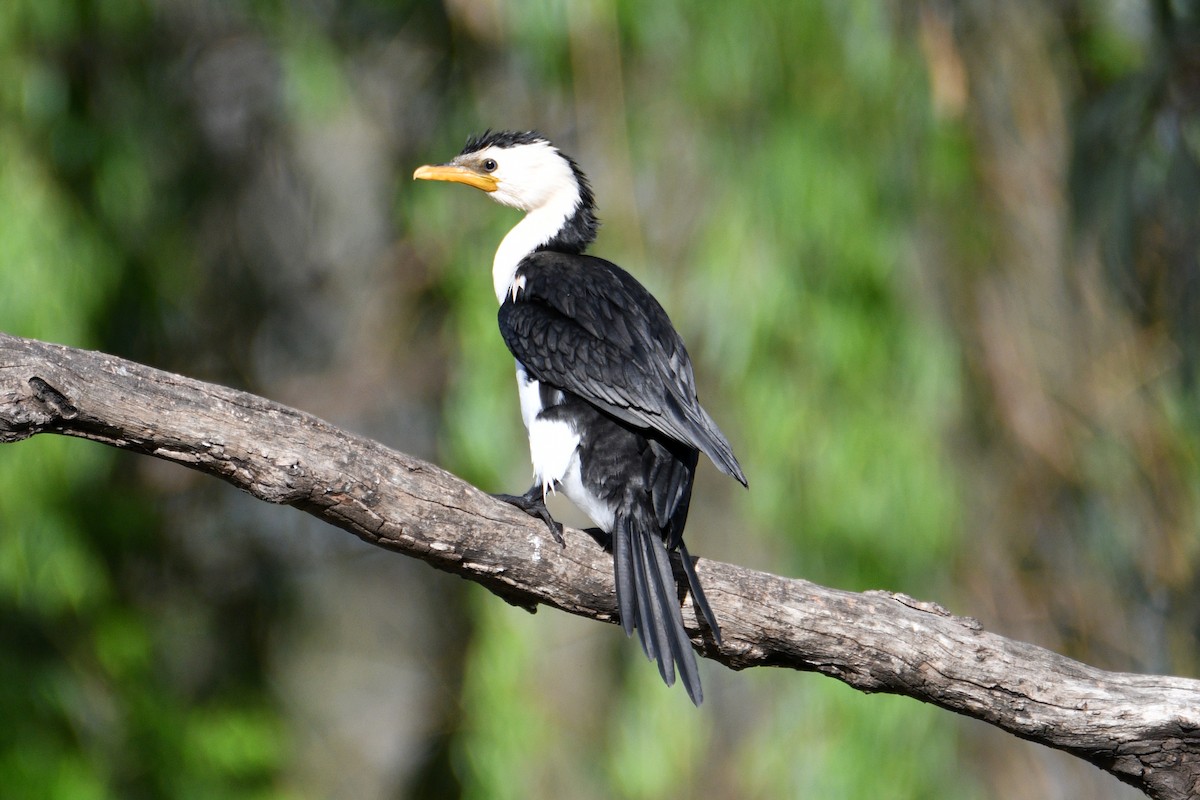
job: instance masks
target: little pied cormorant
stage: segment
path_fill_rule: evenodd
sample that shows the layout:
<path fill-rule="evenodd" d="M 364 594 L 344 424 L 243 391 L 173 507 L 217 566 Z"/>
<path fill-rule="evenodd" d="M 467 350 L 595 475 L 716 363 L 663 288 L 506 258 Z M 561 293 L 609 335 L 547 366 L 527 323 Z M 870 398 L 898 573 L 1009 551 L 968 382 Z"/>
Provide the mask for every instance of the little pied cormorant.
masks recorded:
<path fill-rule="evenodd" d="M 527 213 L 503 239 L 494 257 L 493 276 L 501 335 L 514 356 L 522 416 L 529 435 L 535 483 L 524 496 L 498 496 L 543 519 L 561 545 L 561 525 L 553 520 L 545 504 L 546 492 L 559 489 L 611 538 L 619 616 L 627 635 L 636 629 L 647 657 L 656 660 L 666 685 L 673 685 L 677 666 L 690 698 L 698 705 L 703 697 L 695 657 L 683 622 L 669 554 L 679 552 L 693 599 L 718 644 L 720 632 L 682 539 L 700 451 L 720 469 L 746 486 L 746 479 L 728 441 L 698 401 L 691 362 L 681 339 L 660 304 L 636 279 L 614 264 L 582 253 L 595 237 L 598 224 L 592 192 L 579 166 L 538 133 L 531 132 L 489 132 L 471 139 L 450 163 L 418 167 L 413 178 L 463 183 L 488 192 L 495 201 Z"/>

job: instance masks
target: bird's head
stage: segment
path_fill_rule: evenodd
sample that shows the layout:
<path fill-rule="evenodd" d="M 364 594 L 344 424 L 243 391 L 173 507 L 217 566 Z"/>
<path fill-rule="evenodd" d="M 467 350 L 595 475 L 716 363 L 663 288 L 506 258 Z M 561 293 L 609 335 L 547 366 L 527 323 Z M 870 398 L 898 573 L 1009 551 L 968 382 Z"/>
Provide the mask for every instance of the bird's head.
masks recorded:
<path fill-rule="evenodd" d="M 518 132 L 486 132 L 470 139 L 460 154 L 448 163 L 418 167 L 413 179 L 459 182 L 483 190 L 499 203 L 528 212 L 551 204 L 584 205 L 591 206 L 592 198 L 586 180 L 573 160 L 563 154 L 544 137 L 534 131 Z"/>

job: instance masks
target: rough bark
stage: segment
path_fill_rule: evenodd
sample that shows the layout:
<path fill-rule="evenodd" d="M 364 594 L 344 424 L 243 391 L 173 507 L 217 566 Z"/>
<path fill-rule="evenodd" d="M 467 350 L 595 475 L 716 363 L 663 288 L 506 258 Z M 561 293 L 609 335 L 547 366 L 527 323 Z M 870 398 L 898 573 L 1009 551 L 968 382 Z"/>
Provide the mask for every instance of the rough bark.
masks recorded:
<path fill-rule="evenodd" d="M 0 443 L 15 442 L 44 432 L 80 437 L 175 462 L 221 478 L 267 502 L 293 505 L 376 545 L 417 557 L 437 568 L 480 583 L 508 601 L 531 610 L 543 604 L 596 620 L 615 621 L 611 560 L 587 534 L 567 529 L 565 549 L 553 543 L 545 526 L 435 466 L 337 428 L 307 414 L 243 392 L 182 377 L 108 355 L 0 334 Z M 689 601 L 685 601 L 685 620 L 699 653 L 734 669 L 769 665 L 824 673 L 865 692 L 898 693 L 991 723 L 1019 737 L 1070 752 L 1158 799 L 1179 800 L 1200 795 L 1200 680 L 1106 672 L 1037 647 L 987 632 L 973 619 L 952 616 L 938 605 L 887 592 L 852 593 L 699 558 L 696 565 L 723 630 L 721 647 L 704 635 Z"/>

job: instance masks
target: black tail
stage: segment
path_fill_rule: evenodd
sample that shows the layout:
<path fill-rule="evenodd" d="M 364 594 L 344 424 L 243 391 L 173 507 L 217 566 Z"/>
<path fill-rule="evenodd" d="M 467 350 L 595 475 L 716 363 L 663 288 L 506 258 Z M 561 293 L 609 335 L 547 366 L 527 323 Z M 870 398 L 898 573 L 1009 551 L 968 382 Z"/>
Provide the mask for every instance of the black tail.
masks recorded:
<path fill-rule="evenodd" d="M 689 697 L 698 706 L 703 697 L 697 664 L 690 640 L 684 628 L 669 552 L 650 503 L 632 503 L 617 512 L 614 522 L 613 543 L 614 566 L 619 614 L 626 634 L 631 635 L 637 629 L 642 646 L 648 658 L 656 660 L 663 680 L 669 687 L 674 684 L 677 667 Z M 686 572 L 695 602 L 716 636 L 719 636 L 711 610 L 701 590 L 685 549 L 681 547 Z"/>

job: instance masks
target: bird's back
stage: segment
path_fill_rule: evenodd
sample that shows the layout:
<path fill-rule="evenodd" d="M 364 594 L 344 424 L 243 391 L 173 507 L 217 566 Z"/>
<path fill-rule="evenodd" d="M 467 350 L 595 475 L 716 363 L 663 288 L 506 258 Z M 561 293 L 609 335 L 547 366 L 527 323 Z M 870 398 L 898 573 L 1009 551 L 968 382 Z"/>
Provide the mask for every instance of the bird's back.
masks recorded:
<path fill-rule="evenodd" d="M 544 251 L 532 253 L 518 266 L 512 289 L 501 305 L 498 317 L 501 333 L 511 352 L 536 379 L 575 394 L 626 423 L 659 433 L 667 443 L 672 441 L 698 449 L 708 455 L 720 469 L 745 484 L 746 479 L 727 439 L 699 403 L 691 361 L 685 346 L 659 302 L 629 273 L 608 261 L 591 256 Z"/>

